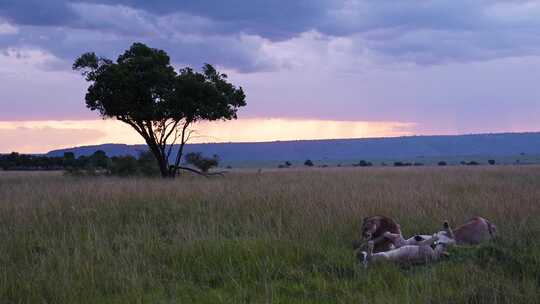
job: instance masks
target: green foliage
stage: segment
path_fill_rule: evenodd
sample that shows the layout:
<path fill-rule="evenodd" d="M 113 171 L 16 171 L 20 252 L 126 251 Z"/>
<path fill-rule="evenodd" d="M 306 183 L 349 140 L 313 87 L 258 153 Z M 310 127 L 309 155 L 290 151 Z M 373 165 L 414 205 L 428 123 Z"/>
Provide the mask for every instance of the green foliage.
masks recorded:
<path fill-rule="evenodd" d="M 65 152 L 63 157 L 54 157 L 27 155 L 14 152 L 7 155 L 0 155 L 0 167 L 4 170 L 32 171 L 55 170 L 64 170 L 67 174 L 77 176 L 115 175 L 120 176 L 154 176 L 159 175 L 159 169 L 156 164 L 155 159 L 152 153 L 148 151 L 142 152 L 138 158 L 130 156 L 121 156 L 109 158 L 104 151 L 99 150 L 89 156 L 81 156 L 76 158 L 74 152 Z"/>
<path fill-rule="evenodd" d="M 115 157 L 111 158 L 110 165 L 108 173 L 109 175 L 126 177 L 127 176 L 159 176 L 159 169 L 156 165 L 155 159 L 152 153 L 148 151 L 143 151 L 145 152 L 141 152 L 138 158 L 131 156 L 125 156 Z"/>
<path fill-rule="evenodd" d="M 25 171 L 34 170 L 61 170 L 64 165 L 64 159 L 60 157 L 50 157 L 38 155 L 32 155 L 20 154 L 16 152 L 13 152 L 9 154 L 0 155 L 0 169 L 5 170 L 27 170 Z"/>
<path fill-rule="evenodd" d="M 139 172 L 138 167 L 138 163 L 136 158 L 132 156 L 124 156 L 120 157 L 112 157 L 112 164 L 110 168 L 109 174 L 117 176 L 136 176 Z"/>
<path fill-rule="evenodd" d="M 141 43 L 135 43 L 115 61 L 98 57 L 93 53 L 85 53 L 75 60 L 72 69 L 81 71 L 90 84 L 85 98 L 87 107 L 93 111 L 98 111 L 102 117 L 116 119 L 129 125 L 143 137 L 154 155 L 163 177 L 175 177 L 179 166 L 184 146 L 189 139 L 189 126 L 197 121 L 204 120 L 212 121 L 236 119 L 238 108 L 246 105 L 245 96 L 242 88 L 237 88 L 227 80 L 227 75 L 220 73 L 211 64 L 205 64 L 201 72 L 197 72 L 190 68 L 183 68 L 177 73 L 171 64 L 168 54 L 162 50 L 151 48 Z M 169 166 L 172 148 L 177 141 L 179 145 L 173 166 Z"/>
<path fill-rule="evenodd" d="M 156 160 L 154 154 L 149 151 L 142 151 L 139 155 L 137 162 L 137 165 L 139 169 L 139 173 L 144 176 L 158 176 L 160 172 L 159 173 L 159 169 L 156 164 Z"/>
<path fill-rule="evenodd" d="M 101 150 L 97 150 L 89 157 L 90 166 L 99 169 L 105 169 L 110 166 L 109 165 L 109 160 L 105 152 Z"/>
<path fill-rule="evenodd" d="M 212 158 L 204 157 L 201 152 L 192 152 L 187 154 L 186 153 L 185 159 L 186 163 L 194 166 L 200 170 L 205 173 L 207 173 L 211 168 L 216 167 L 219 165 L 219 158 L 216 154 L 211 157 Z"/>

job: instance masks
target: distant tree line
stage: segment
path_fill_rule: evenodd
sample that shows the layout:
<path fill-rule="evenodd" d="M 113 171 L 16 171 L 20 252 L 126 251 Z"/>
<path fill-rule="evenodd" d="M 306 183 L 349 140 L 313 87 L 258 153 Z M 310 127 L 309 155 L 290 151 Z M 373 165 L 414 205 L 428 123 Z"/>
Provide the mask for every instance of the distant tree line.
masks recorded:
<path fill-rule="evenodd" d="M 154 156 L 150 151 L 141 152 L 138 157 L 128 155 L 124 156 L 120 156 L 108 157 L 104 151 L 99 150 L 88 156 L 83 156 L 75 157 L 74 152 L 65 152 L 63 156 L 52 156 L 19 154 L 16 151 L 9 154 L 0 155 L 0 169 L 5 170 L 43 171 L 52 170 L 62 170 L 71 175 L 81 176 L 86 175 L 139 176 L 160 176 L 160 171 Z M 204 157 L 200 152 L 193 152 L 185 155 L 185 163 L 192 166 L 205 173 L 208 173 L 210 169 L 219 165 L 219 157 L 216 155 L 210 158 Z"/>
<path fill-rule="evenodd" d="M 64 168 L 64 159 L 61 157 L 49 157 L 45 156 L 33 155 L 20 154 L 16 152 L 13 152 L 9 154 L 0 154 L 0 168 L 3 170 L 60 170 Z"/>
<path fill-rule="evenodd" d="M 423 166 L 425 163 L 419 162 L 396 161 L 390 164 L 395 167 Z M 372 162 L 364 160 L 360 160 L 359 162 L 351 164 L 354 167 L 370 167 L 375 165 Z M 462 161 L 458 164 L 470 166 L 481 165 L 481 163 L 474 161 Z M 278 168 L 288 168 L 292 166 L 292 163 L 289 161 L 287 161 L 282 164 L 278 164 Z M 310 159 L 306 159 L 304 162 L 304 166 L 311 167 L 315 166 L 315 163 Z M 435 165 L 441 166 L 445 166 L 450 165 L 445 161 L 438 161 Z M 495 165 L 497 161 L 490 159 L 486 162 L 490 165 Z M 388 166 L 386 162 L 381 162 L 379 166 Z M 329 166 L 324 164 L 317 167 L 327 167 Z M 335 166 L 339 167 L 343 167 L 341 163 L 340 163 Z M 515 163 L 519 163 L 519 159 L 518 161 Z"/>

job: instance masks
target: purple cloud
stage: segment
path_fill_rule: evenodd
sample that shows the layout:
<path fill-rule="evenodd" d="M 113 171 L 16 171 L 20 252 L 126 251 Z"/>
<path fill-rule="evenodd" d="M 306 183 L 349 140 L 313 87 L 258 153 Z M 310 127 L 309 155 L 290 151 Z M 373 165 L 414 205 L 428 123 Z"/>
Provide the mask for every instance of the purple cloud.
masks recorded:
<path fill-rule="evenodd" d="M 79 76 L 69 71 L 73 58 L 89 50 L 113 59 L 133 42 L 138 41 L 166 50 L 177 65 L 199 67 L 205 62 L 216 64 L 247 90 L 249 106 L 240 114 L 245 117 L 279 117 L 348 120 L 400 121 L 417 123 L 419 133 L 457 133 L 509 129 L 538 129 L 537 119 L 540 115 L 540 94 L 536 84 L 540 75 L 540 4 L 536 1 L 420 1 L 361 0 L 273 1 L 206 1 L 80 0 L 24 1 L 6 0 L 0 2 L 0 80 L 2 84 L 0 120 L 94 118 L 94 114 L 84 108 L 83 97 L 86 85 Z"/>

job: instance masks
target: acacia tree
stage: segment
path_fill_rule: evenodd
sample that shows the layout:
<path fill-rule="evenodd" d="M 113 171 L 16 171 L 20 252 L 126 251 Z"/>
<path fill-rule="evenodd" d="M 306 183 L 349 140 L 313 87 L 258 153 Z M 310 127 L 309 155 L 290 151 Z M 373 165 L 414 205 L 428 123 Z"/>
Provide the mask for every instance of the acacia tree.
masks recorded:
<path fill-rule="evenodd" d="M 135 43 L 115 61 L 98 56 L 94 53 L 85 53 L 75 60 L 73 69 L 81 72 L 90 85 L 85 96 L 86 106 L 93 111 L 98 111 L 103 118 L 114 118 L 129 125 L 142 136 L 158 163 L 162 177 L 175 177 L 179 169 L 183 169 L 203 173 L 190 168 L 180 166 L 184 148 L 191 135 L 190 126 L 201 120 L 215 121 L 236 119 L 238 108 L 246 105 L 245 95 L 241 87 L 236 87 L 227 81 L 227 75 L 219 73 L 211 64 L 205 64 L 201 72 L 197 72 L 190 68 L 182 68 L 177 73 L 170 63 L 170 59 L 165 51 L 151 48 L 141 43 Z"/>

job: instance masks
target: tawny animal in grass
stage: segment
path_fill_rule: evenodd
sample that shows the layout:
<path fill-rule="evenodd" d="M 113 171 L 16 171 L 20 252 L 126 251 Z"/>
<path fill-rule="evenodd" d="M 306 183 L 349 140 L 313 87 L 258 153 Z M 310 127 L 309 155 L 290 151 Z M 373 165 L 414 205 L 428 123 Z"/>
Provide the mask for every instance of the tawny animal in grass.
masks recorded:
<path fill-rule="evenodd" d="M 354 249 L 358 249 L 367 241 L 373 241 L 373 253 L 382 252 L 390 250 L 394 248 L 393 244 L 388 238 L 384 237 L 384 233 L 387 232 L 395 234 L 401 234 L 400 226 L 392 219 L 388 217 L 384 216 L 378 215 L 364 218 L 362 224 L 360 233 L 361 235 L 360 240 L 353 244 Z"/>
<path fill-rule="evenodd" d="M 489 240 L 495 237 L 496 230 L 496 226 L 490 222 L 486 219 L 481 217 L 474 217 L 468 221 L 464 224 L 453 230 L 455 241 L 457 245 L 476 245 L 484 241 Z M 417 235 L 407 241 L 408 244 L 413 244 L 418 241 L 422 241 L 430 238 L 430 235 Z"/>
<path fill-rule="evenodd" d="M 395 248 L 384 252 L 374 253 L 374 241 L 368 241 L 367 247 L 367 251 L 361 252 L 358 256 L 365 268 L 371 263 L 375 263 L 388 262 L 400 264 L 424 264 L 437 261 L 443 256 L 448 255 L 447 248 L 455 244 L 454 234 L 446 221 L 443 226 L 443 230 L 435 234 L 424 240 L 419 240 L 416 238 L 404 239 L 402 235 L 386 232 L 382 236 L 391 241 Z"/>
<path fill-rule="evenodd" d="M 481 217 L 474 217 L 468 221 L 464 224 L 453 230 L 455 237 L 457 245 L 475 245 L 487 240 L 494 238 L 496 233 L 496 226 L 490 222 L 486 219 Z"/>
<path fill-rule="evenodd" d="M 440 231 L 432 235 L 416 235 L 408 239 L 404 239 L 403 234 L 396 234 L 388 232 L 384 232 L 383 236 L 391 241 L 394 247 L 394 248 L 398 248 L 409 245 L 415 245 L 420 246 L 428 244 L 432 244 L 430 242 L 435 236 L 437 243 L 443 243 L 449 245 L 456 245 L 455 235 L 448 222 L 446 220 L 443 224 L 443 229 Z"/>

